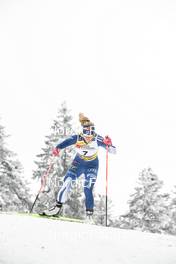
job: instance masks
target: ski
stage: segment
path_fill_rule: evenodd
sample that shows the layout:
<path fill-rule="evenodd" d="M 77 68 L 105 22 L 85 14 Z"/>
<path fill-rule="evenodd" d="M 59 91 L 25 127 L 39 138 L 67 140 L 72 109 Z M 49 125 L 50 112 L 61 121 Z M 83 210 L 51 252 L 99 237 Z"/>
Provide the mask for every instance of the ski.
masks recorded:
<path fill-rule="evenodd" d="M 28 214 L 29 216 L 39 218 L 52 219 L 50 220 L 63 221 L 72 222 L 83 223 L 83 220 L 76 218 L 67 217 L 63 216 L 51 216 L 43 215 L 32 213 L 33 214 Z"/>

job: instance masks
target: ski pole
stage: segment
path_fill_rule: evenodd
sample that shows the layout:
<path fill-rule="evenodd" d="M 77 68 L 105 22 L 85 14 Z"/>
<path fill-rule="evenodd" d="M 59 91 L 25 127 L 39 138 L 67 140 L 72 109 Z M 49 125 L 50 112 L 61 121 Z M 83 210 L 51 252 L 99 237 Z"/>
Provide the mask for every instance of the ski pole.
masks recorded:
<path fill-rule="evenodd" d="M 46 184 L 46 181 L 50 172 L 52 168 L 54 163 L 52 162 L 54 161 L 51 161 L 48 167 L 48 168 L 41 178 L 41 185 L 37 195 L 36 196 L 36 197 L 33 203 L 31 208 L 30 213 L 32 213 L 32 212 L 37 200 L 38 200 L 38 198 L 41 192 L 43 192 L 44 189 Z"/>
<path fill-rule="evenodd" d="M 107 228 L 108 224 L 108 144 L 106 147 L 106 204 L 105 208 L 106 210 L 105 225 Z"/>

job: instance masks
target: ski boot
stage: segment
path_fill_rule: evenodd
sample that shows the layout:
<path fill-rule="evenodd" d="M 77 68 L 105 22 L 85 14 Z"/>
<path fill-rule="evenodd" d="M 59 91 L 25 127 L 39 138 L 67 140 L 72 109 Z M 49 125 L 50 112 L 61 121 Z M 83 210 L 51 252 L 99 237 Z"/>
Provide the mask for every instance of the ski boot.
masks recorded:
<path fill-rule="evenodd" d="M 86 209 L 86 223 L 90 224 L 94 224 L 93 215 L 93 209 Z"/>
<path fill-rule="evenodd" d="M 62 206 L 62 203 L 56 201 L 56 204 L 52 207 L 46 210 L 39 214 L 39 215 L 44 216 L 51 216 L 56 217 L 60 215 Z"/>

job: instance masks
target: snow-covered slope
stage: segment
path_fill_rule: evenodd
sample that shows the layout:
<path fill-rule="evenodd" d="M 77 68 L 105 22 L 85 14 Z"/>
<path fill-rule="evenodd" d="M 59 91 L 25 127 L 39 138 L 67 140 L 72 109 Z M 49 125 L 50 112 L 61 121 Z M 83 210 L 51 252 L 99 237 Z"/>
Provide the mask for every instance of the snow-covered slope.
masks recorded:
<path fill-rule="evenodd" d="M 80 264 L 87 263 L 92 264 L 96 263 L 109 264 L 176 264 L 176 237 L 170 236 L 146 233 L 135 231 L 121 230 L 114 228 L 109 228 L 77 223 L 73 223 L 39 218 L 33 218 L 29 216 L 10 215 L 2 214 L 0 217 L 0 264 L 54 264 L 58 263 L 63 264 Z"/>

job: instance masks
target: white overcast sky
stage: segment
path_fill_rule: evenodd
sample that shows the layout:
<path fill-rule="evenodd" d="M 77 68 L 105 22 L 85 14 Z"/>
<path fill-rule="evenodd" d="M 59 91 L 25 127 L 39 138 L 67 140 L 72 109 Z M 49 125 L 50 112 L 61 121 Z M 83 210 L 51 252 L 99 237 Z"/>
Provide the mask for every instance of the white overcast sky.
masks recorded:
<path fill-rule="evenodd" d="M 170 190 L 176 182 L 176 98 L 175 94 L 176 80 L 176 0 L 157 1 L 125 0 L 92 1 L 28 0 L 0 0 L 0 110 L 1 122 L 11 136 L 8 142 L 13 150 L 17 153 L 24 166 L 26 177 L 30 179 L 32 169 L 34 168 L 33 161 L 43 145 L 45 135 L 49 134 L 52 122 L 55 117 L 60 103 L 65 99 L 77 122 L 79 112 L 83 112 L 95 122 L 98 134 L 104 135 L 109 134 L 118 149 L 117 156 L 110 156 L 109 185 L 109 192 L 112 196 L 114 202 L 119 210 L 125 205 L 135 185 L 140 171 L 144 168 L 150 166 Z M 105 152 L 100 151 L 101 167 L 97 184 L 97 189 L 104 189 L 102 180 L 105 176 L 104 164 L 105 160 Z"/>

